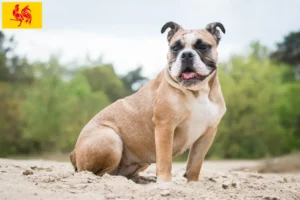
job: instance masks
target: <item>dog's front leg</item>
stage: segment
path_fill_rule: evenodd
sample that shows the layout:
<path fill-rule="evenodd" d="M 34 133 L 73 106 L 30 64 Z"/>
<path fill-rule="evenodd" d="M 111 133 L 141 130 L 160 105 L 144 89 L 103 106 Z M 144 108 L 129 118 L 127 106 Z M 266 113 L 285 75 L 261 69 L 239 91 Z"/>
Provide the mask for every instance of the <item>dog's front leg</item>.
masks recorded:
<path fill-rule="evenodd" d="M 170 127 L 162 126 L 156 126 L 155 129 L 155 135 L 156 155 L 156 173 L 158 181 L 166 182 L 170 182 L 171 180 L 172 161 L 173 141 L 174 129 Z"/>
<path fill-rule="evenodd" d="M 199 138 L 192 146 L 190 150 L 188 158 L 188 162 L 186 170 L 184 177 L 186 177 L 188 182 L 193 181 L 198 181 L 200 172 L 205 156 L 209 149 L 213 141 L 217 131 L 216 127 L 212 128 L 208 128 L 208 129 L 204 134 L 204 135 Z"/>

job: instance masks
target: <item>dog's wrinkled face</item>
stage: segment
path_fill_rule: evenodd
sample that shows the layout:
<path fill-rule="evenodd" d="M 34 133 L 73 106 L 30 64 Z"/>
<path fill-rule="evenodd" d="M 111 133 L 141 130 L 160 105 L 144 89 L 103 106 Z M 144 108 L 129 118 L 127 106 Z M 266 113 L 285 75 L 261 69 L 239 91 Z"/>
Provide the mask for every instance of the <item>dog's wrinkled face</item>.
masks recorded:
<path fill-rule="evenodd" d="M 223 32 L 225 32 L 223 25 L 219 23 L 212 23 L 207 25 L 206 29 L 194 30 L 185 30 L 177 24 L 173 22 L 168 22 L 162 29 L 162 34 L 167 28 L 171 28 L 168 34 L 169 47 L 168 58 L 168 62 L 169 72 L 173 79 L 183 86 L 187 89 L 196 90 L 200 88 L 202 82 L 214 72 L 217 68 L 218 55 L 217 52 L 217 47 L 220 40 L 221 39 L 219 30 L 216 29 L 216 27 L 220 27 Z"/>

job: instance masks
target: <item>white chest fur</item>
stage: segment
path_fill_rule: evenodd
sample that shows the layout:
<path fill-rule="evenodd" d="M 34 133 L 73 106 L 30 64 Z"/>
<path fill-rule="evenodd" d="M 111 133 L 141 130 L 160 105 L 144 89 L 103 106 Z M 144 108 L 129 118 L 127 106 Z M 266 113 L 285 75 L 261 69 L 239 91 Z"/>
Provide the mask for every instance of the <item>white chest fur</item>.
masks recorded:
<path fill-rule="evenodd" d="M 207 94 L 200 94 L 196 99 L 194 96 L 189 98 L 189 100 L 186 105 L 190 113 L 189 117 L 185 122 L 187 138 L 185 143 L 184 148 L 189 148 L 199 137 L 203 135 L 207 128 L 212 126 L 219 122 L 223 114 L 219 106 L 216 104 L 210 101 Z"/>

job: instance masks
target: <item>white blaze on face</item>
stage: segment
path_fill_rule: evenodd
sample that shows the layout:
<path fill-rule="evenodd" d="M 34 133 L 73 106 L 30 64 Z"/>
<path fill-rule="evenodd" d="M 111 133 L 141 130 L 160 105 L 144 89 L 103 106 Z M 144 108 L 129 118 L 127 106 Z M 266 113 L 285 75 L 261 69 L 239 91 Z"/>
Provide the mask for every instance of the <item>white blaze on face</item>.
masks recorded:
<path fill-rule="evenodd" d="M 188 33 L 184 35 L 184 39 L 185 45 L 186 47 L 190 47 L 190 49 L 195 42 L 196 42 L 197 38 L 196 33 L 192 32 L 190 33 Z"/>
<path fill-rule="evenodd" d="M 171 70 L 170 69 L 171 76 L 175 77 L 176 78 L 180 76 L 181 70 L 181 54 L 183 53 L 180 53 L 177 57 L 175 62 L 172 63 Z"/>

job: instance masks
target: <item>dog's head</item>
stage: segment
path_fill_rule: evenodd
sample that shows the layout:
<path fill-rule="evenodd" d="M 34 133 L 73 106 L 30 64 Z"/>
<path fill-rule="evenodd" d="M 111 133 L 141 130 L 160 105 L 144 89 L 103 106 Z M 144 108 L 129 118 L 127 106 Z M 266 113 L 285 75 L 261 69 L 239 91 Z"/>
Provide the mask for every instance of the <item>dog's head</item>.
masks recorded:
<path fill-rule="evenodd" d="M 217 47 L 221 38 L 220 31 L 216 28 L 220 28 L 223 33 L 225 33 L 225 28 L 221 23 L 217 22 L 208 24 L 205 29 L 191 30 L 184 30 L 181 26 L 174 22 L 168 22 L 161 28 L 161 33 L 165 33 L 166 29 L 170 28 L 170 31 L 168 33 L 167 39 L 169 43 L 168 64 L 169 72 L 173 79 L 175 80 L 184 87 L 191 90 L 197 90 L 201 87 L 201 83 L 211 75 L 217 69 L 218 55 L 217 51 Z"/>

